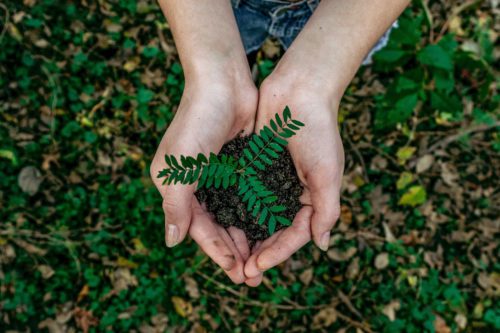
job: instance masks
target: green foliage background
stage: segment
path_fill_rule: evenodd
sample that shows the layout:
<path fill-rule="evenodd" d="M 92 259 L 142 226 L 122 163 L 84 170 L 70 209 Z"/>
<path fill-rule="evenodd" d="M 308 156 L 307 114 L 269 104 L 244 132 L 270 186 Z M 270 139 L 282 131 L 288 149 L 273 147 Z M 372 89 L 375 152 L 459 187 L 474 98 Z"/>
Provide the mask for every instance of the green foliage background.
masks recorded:
<path fill-rule="evenodd" d="M 342 104 L 340 124 L 346 148 L 346 166 L 341 223 L 335 228 L 331 250 L 326 254 L 309 245 L 280 267 L 267 273 L 264 283 L 256 289 L 233 285 L 190 240 L 173 249 L 165 249 L 160 198 L 148 177 L 148 165 L 163 134 L 174 114 L 183 89 L 183 78 L 169 29 L 155 1 L 99 1 L 7 0 L 0 4 L 0 331 L 85 331 L 198 332 L 317 331 L 416 332 L 492 332 L 500 330 L 499 199 L 500 148 L 498 78 L 498 22 L 494 21 L 496 1 L 416 1 L 404 14 L 387 47 L 376 55 L 374 65 L 362 68 L 348 90 Z M 271 40 L 256 57 L 261 81 L 272 69 L 280 53 Z"/>

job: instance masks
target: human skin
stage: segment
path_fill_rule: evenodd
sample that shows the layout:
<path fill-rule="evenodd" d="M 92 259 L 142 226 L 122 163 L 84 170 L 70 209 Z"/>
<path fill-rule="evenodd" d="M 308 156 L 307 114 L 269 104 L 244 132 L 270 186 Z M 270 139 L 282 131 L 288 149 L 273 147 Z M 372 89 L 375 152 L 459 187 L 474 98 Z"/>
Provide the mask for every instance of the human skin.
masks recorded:
<path fill-rule="evenodd" d="M 256 126 L 256 131 L 261 128 L 288 104 L 294 117 L 306 124 L 297 136 L 291 138 L 288 147 L 299 177 L 304 187 L 301 199 L 303 206 L 290 227 L 277 232 L 265 241 L 252 254 L 245 264 L 245 276 L 250 279 L 281 263 L 312 239 L 320 249 L 327 251 L 330 239 L 330 231 L 340 216 L 340 190 L 344 164 L 344 153 L 337 123 L 338 108 L 342 95 L 370 49 L 409 4 L 409 0 L 323 0 L 300 33 L 281 59 L 273 72 L 260 87 Z"/>
<path fill-rule="evenodd" d="M 167 0 L 160 0 L 159 3 L 167 18 L 174 37 L 185 77 L 185 88 L 176 115 L 162 139 L 150 167 L 151 176 L 163 199 L 163 208 L 165 216 L 165 242 L 168 247 L 175 246 L 183 240 L 188 232 L 206 254 L 223 269 L 234 283 L 241 283 L 247 280 L 243 272 L 244 263 L 251 253 L 243 231 L 233 227 L 226 230 L 216 223 L 194 196 L 195 186 L 178 185 L 162 185 L 162 179 L 157 178 L 158 172 L 165 167 L 164 154 L 196 156 L 200 152 L 206 154 L 220 151 L 222 145 L 239 135 L 249 135 L 253 131 L 258 98 L 258 92 L 253 82 L 246 57 L 229 1 Z M 248 281 L 260 282 L 263 274 L 258 274 Z"/>
<path fill-rule="evenodd" d="M 160 5 L 166 16 L 174 36 L 185 75 L 185 90 L 177 114 L 162 140 L 151 166 L 151 175 L 163 198 L 167 246 L 174 246 L 181 241 L 189 230 L 190 235 L 211 258 L 224 269 L 233 282 L 256 286 L 261 283 L 263 272 L 281 263 L 312 239 L 323 251 L 328 248 L 330 232 L 340 214 L 340 190 L 344 159 L 343 148 L 337 124 L 337 112 L 341 97 L 368 51 L 396 19 L 408 4 L 409 0 L 323 0 L 304 28 L 282 58 L 273 72 L 263 83 L 258 94 L 252 82 L 244 52 L 229 0 L 200 1 L 196 0 L 159 0 Z M 226 230 L 216 224 L 194 197 L 194 186 L 176 185 L 163 186 L 155 176 L 164 166 L 164 153 L 179 155 L 195 155 L 199 153 L 218 152 L 224 143 L 235 137 L 239 132 L 250 133 L 254 126 L 258 131 L 276 113 L 281 113 L 285 105 L 289 106 L 295 118 L 307 124 L 299 134 L 291 139 L 288 147 L 304 189 L 301 199 L 303 206 L 288 229 L 279 231 L 250 251 L 243 232 L 234 228 Z"/>

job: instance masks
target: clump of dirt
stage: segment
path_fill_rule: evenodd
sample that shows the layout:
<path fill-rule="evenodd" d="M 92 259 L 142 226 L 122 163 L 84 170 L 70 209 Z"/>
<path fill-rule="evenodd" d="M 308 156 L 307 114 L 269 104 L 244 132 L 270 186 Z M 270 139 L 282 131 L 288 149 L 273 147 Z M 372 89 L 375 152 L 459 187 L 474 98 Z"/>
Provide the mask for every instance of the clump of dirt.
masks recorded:
<path fill-rule="evenodd" d="M 195 193 L 199 201 L 205 203 L 207 208 L 214 216 L 217 222 L 224 227 L 234 226 L 240 228 L 244 231 L 249 242 L 266 239 L 269 235 L 267 228 L 267 223 L 261 226 L 257 223 L 257 219 L 252 216 L 246 209 L 246 205 L 237 194 L 238 190 L 236 185 L 225 189 L 221 188 L 217 189 L 213 187 L 208 189 L 204 188 Z M 302 192 L 302 188 L 289 152 L 285 150 L 278 159 L 273 160 L 273 164 L 267 167 L 265 171 L 256 170 L 258 173 L 257 177 L 264 183 L 267 188 L 275 193 L 278 197 L 278 204 L 288 207 L 286 211 L 280 214 L 292 221 L 301 206 L 299 199 Z M 221 153 L 233 156 L 238 159 L 241 156 L 243 149 L 247 147 L 251 137 L 237 138 L 229 142 L 222 147 Z M 278 223 L 276 229 L 278 230 L 284 227 Z"/>

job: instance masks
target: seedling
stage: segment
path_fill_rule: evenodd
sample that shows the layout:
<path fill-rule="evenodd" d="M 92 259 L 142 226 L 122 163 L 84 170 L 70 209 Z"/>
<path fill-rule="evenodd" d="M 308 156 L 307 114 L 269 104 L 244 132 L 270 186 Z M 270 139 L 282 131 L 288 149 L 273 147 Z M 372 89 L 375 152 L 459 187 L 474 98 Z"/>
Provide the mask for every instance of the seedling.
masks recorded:
<path fill-rule="evenodd" d="M 197 189 L 214 187 L 227 189 L 231 186 L 238 185 L 238 194 L 246 204 L 246 208 L 257 221 L 261 225 L 267 222 L 268 230 L 270 234 L 274 233 L 277 223 L 287 226 L 291 224 L 290 220 L 278 214 L 285 212 L 287 207 L 277 204 L 278 198 L 276 194 L 269 190 L 257 176 L 257 169 L 263 171 L 273 163 L 273 159 L 278 159 L 288 143 L 288 139 L 294 135 L 305 124 L 292 118 L 290 109 L 285 106 L 282 117 L 275 113 L 275 119 L 271 119 L 269 126 L 264 126 L 258 134 L 253 134 L 247 148 L 243 148 L 242 155 L 239 159 L 223 154 L 217 155 L 211 152 L 208 157 L 201 153 L 195 158 L 191 156 L 180 156 L 180 163 L 174 155 L 165 155 L 165 160 L 168 167 L 159 172 L 158 178 L 165 178 L 162 184 L 180 183 L 185 185 L 197 183 Z"/>

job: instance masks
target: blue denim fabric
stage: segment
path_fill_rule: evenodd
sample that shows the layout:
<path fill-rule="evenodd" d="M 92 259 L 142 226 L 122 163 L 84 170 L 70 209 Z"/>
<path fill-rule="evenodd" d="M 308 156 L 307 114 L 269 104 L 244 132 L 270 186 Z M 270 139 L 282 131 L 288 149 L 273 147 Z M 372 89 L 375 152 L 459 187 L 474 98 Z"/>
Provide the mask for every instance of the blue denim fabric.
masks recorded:
<path fill-rule="evenodd" d="M 291 44 L 302 29 L 318 5 L 321 0 L 297 0 L 293 2 L 278 0 L 232 0 L 233 9 L 245 49 L 247 54 L 259 49 L 267 37 L 271 36 L 277 38 L 284 48 L 286 50 Z M 371 63 L 371 58 L 374 53 L 381 49 L 387 44 L 391 30 L 398 25 L 396 21 L 391 28 L 382 36 L 366 57 L 362 64 L 367 64 Z"/>

